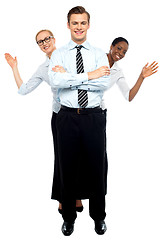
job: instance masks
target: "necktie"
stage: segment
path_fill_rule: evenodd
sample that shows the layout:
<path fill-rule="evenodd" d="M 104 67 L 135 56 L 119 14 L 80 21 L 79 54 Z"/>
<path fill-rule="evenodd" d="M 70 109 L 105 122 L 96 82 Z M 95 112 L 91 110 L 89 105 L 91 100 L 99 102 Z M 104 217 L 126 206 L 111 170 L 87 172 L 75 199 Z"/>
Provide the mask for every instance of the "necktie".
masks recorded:
<path fill-rule="evenodd" d="M 84 46 L 79 45 L 81 46 L 76 46 L 77 49 L 76 60 L 77 74 L 85 72 L 84 71 L 83 60 L 81 52 L 81 48 Z M 86 107 L 88 104 L 88 95 L 86 90 L 82 90 L 78 89 L 78 104 L 82 107 Z"/>

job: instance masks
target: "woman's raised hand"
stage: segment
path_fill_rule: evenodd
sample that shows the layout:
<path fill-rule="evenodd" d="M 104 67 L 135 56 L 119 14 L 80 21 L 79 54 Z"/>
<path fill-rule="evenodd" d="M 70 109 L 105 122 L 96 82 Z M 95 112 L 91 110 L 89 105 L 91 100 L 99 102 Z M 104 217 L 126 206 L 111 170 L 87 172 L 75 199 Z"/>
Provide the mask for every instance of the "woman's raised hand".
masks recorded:
<path fill-rule="evenodd" d="M 149 76 L 150 76 L 158 71 L 158 67 L 159 67 L 157 62 L 155 60 L 153 63 L 149 65 L 148 63 L 144 66 L 142 70 L 142 74 L 143 78 L 145 78 Z"/>
<path fill-rule="evenodd" d="M 5 53 L 5 58 L 7 62 L 13 70 L 14 67 L 17 67 L 18 62 L 17 64 L 17 58 L 15 57 L 14 59 L 9 53 Z"/>

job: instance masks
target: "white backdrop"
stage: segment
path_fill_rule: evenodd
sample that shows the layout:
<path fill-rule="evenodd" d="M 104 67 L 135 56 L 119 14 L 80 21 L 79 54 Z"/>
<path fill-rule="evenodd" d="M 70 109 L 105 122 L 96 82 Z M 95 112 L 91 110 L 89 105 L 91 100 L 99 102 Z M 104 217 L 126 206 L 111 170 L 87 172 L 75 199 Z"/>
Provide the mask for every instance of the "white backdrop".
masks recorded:
<path fill-rule="evenodd" d="M 0 125 L 0 229 L 0 239 L 7 240 L 13 239 L 20 240 L 36 239 L 41 240 L 64 239 L 61 230 L 62 220 L 57 211 L 58 206 L 57 202 L 50 199 L 54 161 L 51 130 L 50 126 L 52 98 L 50 88 L 44 83 L 32 93 L 26 96 L 17 95 L 17 89 L 12 72 L 4 58 L 4 53 L 8 52 L 18 58 L 19 68 L 22 78 L 25 83 L 45 59 L 44 55 L 37 46 L 34 39 L 37 32 L 42 29 L 50 29 L 55 34 L 57 47 L 61 47 L 70 40 L 70 33 L 66 26 L 66 15 L 71 8 L 78 5 L 84 6 L 91 13 L 91 27 L 88 33 L 88 39 L 91 44 L 101 48 L 107 53 L 113 38 L 121 36 L 127 38 L 130 44 L 127 55 L 119 64 L 122 68 L 129 86 L 132 87 L 140 73 L 141 69 L 147 62 L 158 61 L 160 56 L 159 11 L 159 0 L 148 2 L 144 0 L 138 1 L 119 0 L 111 1 L 102 0 L 96 1 L 89 0 L 45 1 L 37 0 L 33 1 L 7 0 L 1 4 L 0 20 L 1 24 L 0 45 L 0 78 L 1 82 L 0 93 L 0 110 L 1 114 Z M 160 158 L 159 148 L 160 132 L 159 124 L 160 120 L 159 106 L 160 72 L 145 80 L 138 94 L 130 104 L 124 99 L 116 85 L 105 94 L 108 111 L 107 130 L 107 142 L 109 163 L 108 186 L 108 194 L 106 198 L 106 208 L 107 214 L 106 221 L 108 229 L 104 236 L 98 236 L 94 231 L 94 223 L 88 215 L 88 200 L 84 201 L 84 212 L 78 215 L 75 226 L 75 230 L 70 239 L 83 240 L 86 236 L 93 240 L 97 239 L 120 240 L 150 239 L 159 240 L 160 202 L 159 186 L 160 178 L 159 172 L 160 166 L 159 162 Z"/>

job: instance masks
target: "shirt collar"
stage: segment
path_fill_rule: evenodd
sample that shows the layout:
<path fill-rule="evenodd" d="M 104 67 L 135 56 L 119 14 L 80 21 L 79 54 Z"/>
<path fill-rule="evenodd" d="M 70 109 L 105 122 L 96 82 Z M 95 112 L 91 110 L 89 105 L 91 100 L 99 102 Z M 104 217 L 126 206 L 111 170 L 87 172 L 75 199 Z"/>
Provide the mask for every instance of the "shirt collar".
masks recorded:
<path fill-rule="evenodd" d="M 111 68 L 115 70 L 119 70 L 119 67 L 117 62 L 114 62 L 113 66 Z"/>
<path fill-rule="evenodd" d="M 113 70 L 119 70 L 119 67 L 117 62 L 114 62 L 113 66 L 110 68 Z M 108 54 L 109 53 L 106 53 L 106 57 Z M 107 58 L 108 60 L 108 57 Z"/>
<path fill-rule="evenodd" d="M 70 41 L 68 45 L 70 51 L 71 50 L 75 48 L 78 44 L 71 40 Z M 86 42 L 85 40 L 85 42 L 81 44 L 84 48 L 89 50 L 90 49 L 90 45 L 87 40 Z"/>

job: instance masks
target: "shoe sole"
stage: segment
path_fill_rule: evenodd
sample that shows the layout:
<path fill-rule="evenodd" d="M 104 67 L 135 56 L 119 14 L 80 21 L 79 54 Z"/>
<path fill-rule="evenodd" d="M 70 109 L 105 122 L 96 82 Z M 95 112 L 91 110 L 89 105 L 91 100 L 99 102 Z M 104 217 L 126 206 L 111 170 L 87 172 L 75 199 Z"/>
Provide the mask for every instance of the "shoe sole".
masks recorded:
<path fill-rule="evenodd" d="M 63 236 L 70 236 L 73 232 L 74 230 L 73 228 L 73 231 L 69 232 L 71 233 L 64 233 L 63 231 L 61 232 L 65 235 Z"/>

